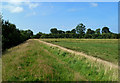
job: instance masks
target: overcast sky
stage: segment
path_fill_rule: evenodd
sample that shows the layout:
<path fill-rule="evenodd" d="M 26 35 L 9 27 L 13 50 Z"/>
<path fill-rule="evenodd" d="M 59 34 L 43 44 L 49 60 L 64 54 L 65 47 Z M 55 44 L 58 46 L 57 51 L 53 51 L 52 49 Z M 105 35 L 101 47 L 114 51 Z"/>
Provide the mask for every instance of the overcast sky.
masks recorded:
<path fill-rule="evenodd" d="M 85 28 L 90 28 L 94 30 L 98 28 L 109 27 L 111 31 L 117 33 L 118 31 L 118 2 L 15 2 L 3 2 L 2 5 L 2 11 L 3 17 L 5 20 L 9 20 L 9 21 L 17 26 L 17 28 L 26 30 L 27 29 L 31 29 L 35 34 L 39 32 L 49 33 L 51 28 L 55 28 L 53 27 L 63 30 L 70 30 L 76 27 L 78 25 L 76 24 L 82 23 L 87 27 Z"/>

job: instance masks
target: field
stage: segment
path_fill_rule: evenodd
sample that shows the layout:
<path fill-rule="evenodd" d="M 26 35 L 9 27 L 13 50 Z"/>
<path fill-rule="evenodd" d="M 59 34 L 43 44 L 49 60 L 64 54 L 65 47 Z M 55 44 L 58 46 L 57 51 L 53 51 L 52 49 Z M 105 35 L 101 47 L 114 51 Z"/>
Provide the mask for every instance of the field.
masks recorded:
<path fill-rule="evenodd" d="M 56 47 L 50 46 L 43 43 L 41 43 L 37 40 L 31 39 L 19 45 L 7 50 L 4 54 L 3 52 L 2 62 L 3 66 L 1 67 L 3 68 L 2 75 L 3 81 L 117 81 L 118 79 L 118 70 L 119 69 L 107 66 L 106 66 L 97 62 L 84 57 L 85 56 L 78 56 L 74 54 L 69 53 Z M 45 41 L 60 45 L 67 48 L 78 51 L 83 52 L 89 55 L 102 58 L 102 59 L 110 61 L 116 64 L 117 64 L 117 40 L 87 40 L 81 39 L 83 40 L 75 39 L 44 39 Z M 113 60 L 111 59 L 112 57 L 113 59 Z"/>
<path fill-rule="evenodd" d="M 2 59 L 0 57 L 0 83 L 2 80 Z"/>
<path fill-rule="evenodd" d="M 96 57 L 100 58 L 107 61 L 112 62 L 116 64 L 118 64 L 118 40 L 116 39 L 43 39 L 44 41 L 59 45 L 64 47 L 70 49 L 85 53 L 85 54 Z"/>

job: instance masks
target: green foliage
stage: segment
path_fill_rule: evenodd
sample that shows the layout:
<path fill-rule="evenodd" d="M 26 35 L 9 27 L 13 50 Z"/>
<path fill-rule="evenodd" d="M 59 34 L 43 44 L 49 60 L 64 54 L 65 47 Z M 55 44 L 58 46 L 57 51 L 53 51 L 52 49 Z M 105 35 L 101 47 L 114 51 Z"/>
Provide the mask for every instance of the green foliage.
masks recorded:
<path fill-rule="evenodd" d="M 37 33 L 37 34 L 32 36 L 32 38 L 40 38 L 43 34 L 44 33 L 41 32 Z"/>
<path fill-rule="evenodd" d="M 87 34 L 95 34 L 95 31 L 90 29 L 87 29 L 86 35 Z"/>
<path fill-rule="evenodd" d="M 100 28 L 98 28 L 97 30 L 96 28 L 95 34 L 100 34 Z"/>
<path fill-rule="evenodd" d="M 85 24 L 84 26 L 81 22 L 80 24 L 76 26 L 76 32 L 81 35 L 83 36 L 85 33 L 85 28 L 86 30 L 85 26 Z"/>
<path fill-rule="evenodd" d="M 6 21 L 2 23 L 2 44 L 3 50 L 12 46 L 16 45 L 20 43 L 20 32 L 18 29 L 17 30 L 15 25 L 10 23 L 7 21 Z"/>
<path fill-rule="evenodd" d="M 51 29 L 50 30 L 52 34 L 57 34 L 57 28 L 53 28 Z"/>
<path fill-rule="evenodd" d="M 60 30 L 57 31 L 58 34 L 61 34 L 66 33 L 64 31 Z"/>
<path fill-rule="evenodd" d="M 102 33 L 110 33 L 109 28 L 107 27 L 103 27 L 102 29 Z"/>
<path fill-rule="evenodd" d="M 16 26 L 8 21 L 2 21 L 2 50 L 4 51 L 6 49 L 19 44 L 30 38 L 31 38 L 31 37 L 33 34 L 34 33 L 30 30 L 25 30 L 27 31 L 17 29 Z"/>
<path fill-rule="evenodd" d="M 77 32 L 75 31 L 77 30 L 73 29 L 72 28 L 71 33 L 75 33 L 74 34 Z"/>
<path fill-rule="evenodd" d="M 92 35 L 90 34 L 86 34 L 85 33 L 84 38 L 92 38 Z"/>
<path fill-rule="evenodd" d="M 56 28 L 51 28 L 50 31 L 52 33 L 46 34 L 44 32 L 44 34 L 41 32 L 37 33 L 37 34 L 32 36 L 32 38 L 84 38 L 88 39 L 86 38 L 91 39 L 118 39 L 119 38 L 119 34 L 113 33 L 111 31 L 110 32 L 108 27 L 104 27 L 102 28 L 102 32 L 101 34 L 100 28 L 96 29 L 95 31 L 90 29 L 91 28 L 87 29 L 86 33 L 85 34 L 86 27 L 85 29 L 85 24 L 84 26 L 81 22 L 79 25 L 77 25 L 75 29 L 69 30 L 67 31 L 59 30 Z"/>
<path fill-rule="evenodd" d="M 71 31 L 66 31 L 66 33 L 71 33 Z"/>

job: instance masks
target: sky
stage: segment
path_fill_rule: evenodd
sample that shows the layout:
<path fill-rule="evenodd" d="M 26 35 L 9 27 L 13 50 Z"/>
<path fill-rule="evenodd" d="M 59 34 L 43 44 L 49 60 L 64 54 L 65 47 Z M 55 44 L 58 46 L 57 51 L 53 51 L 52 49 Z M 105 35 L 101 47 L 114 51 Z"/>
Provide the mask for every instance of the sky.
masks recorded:
<path fill-rule="evenodd" d="M 35 35 L 37 32 L 50 33 L 50 29 L 52 28 L 56 28 L 65 31 L 74 29 L 79 23 L 83 23 L 86 27 L 86 29 L 90 28 L 93 30 L 95 30 L 99 28 L 108 27 L 111 29 L 109 30 L 115 33 L 118 33 L 118 2 L 15 2 L 3 2 L 2 5 L 2 12 L 3 18 L 4 20 L 8 20 L 12 23 L 16 25 L 17 28 L 21 30 L 21 29 L 25 30 L 29 29 L 33 31 Z"/>

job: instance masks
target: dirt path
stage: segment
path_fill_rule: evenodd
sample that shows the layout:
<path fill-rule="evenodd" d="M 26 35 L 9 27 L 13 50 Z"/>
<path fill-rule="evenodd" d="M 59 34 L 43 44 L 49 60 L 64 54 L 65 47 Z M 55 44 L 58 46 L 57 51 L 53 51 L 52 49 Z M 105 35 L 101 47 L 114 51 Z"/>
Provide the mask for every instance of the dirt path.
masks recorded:
<path fill-rule="evenodd" d="M 81 52 L 74 51 L 63 47 L 58 45 L 53 44 L 43 41 L 42 41 L 38 39 L 33 39 L 40 42 L 41 43 L 42 43 L 46 44 L 50 46 L 57 47 L 60 49 L 68 52 L 76 55 L 80 55 L 85 57 L 91 60 L 96 61 L 105 65 L 106 66 L 113 67 L 114 68 L 118 68 L 118 65 L 116 65 L 112 63 L 98 58 L 91 56 L 89 56 Z M 120 67 L 119 68 L 120 70 Z"/>

